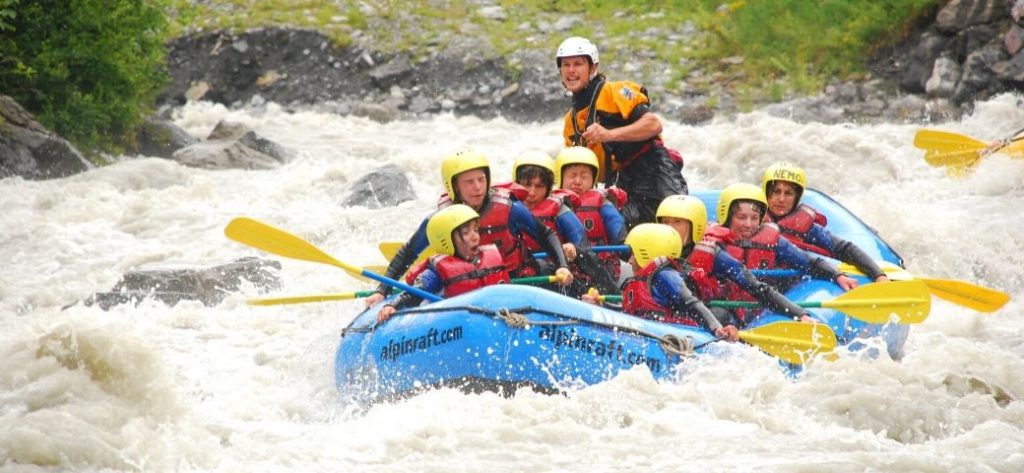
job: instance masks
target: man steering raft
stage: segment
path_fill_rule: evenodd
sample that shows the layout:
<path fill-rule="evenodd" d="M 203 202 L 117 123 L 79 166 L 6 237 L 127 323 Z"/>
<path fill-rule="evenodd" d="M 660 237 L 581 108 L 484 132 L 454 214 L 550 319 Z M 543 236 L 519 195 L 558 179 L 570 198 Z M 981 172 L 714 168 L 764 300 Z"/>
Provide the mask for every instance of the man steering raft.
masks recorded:
<path fill-rule="evenodd" d="M 629 229 L 643 222 L 655 222 L 655 209 L 666 196 L 687 193 L 687 184 L 681 173 L 683 161 L 679 153 L 666 147 L 660 136 L 663 128 L 660 119 L 650 111 L 650 102 L 645 88 L 632 81 L 609 81 L 598 72 L 599 60 L 597 47 L 587 39 L 580 37 L 570 37 L 561 43 L 556 52 L 556 61 L 563 87 L 572 94 L 572 106 L 566 114 L 563 132 L 566 146 L 586 146 L 595 153 L 601 164 L 598 179 L 602 179 L 606 187 L 618 186 L 629 194 L 629 200 L 621 210 Z"/>

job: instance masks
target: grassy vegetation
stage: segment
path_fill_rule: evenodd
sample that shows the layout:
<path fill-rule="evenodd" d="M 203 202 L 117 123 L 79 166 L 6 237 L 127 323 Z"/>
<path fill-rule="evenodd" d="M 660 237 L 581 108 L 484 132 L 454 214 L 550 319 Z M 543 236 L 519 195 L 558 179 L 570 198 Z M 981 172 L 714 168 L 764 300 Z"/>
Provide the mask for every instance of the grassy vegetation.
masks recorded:
<path fill-rule="evenodd" d="M 152 108 L 156 96 L 165 84 L 165 34 L 168 25 L 163 0 L 136 1 L 132 0 L 0 0 L 0 92 L 12 97 L 43 124 L 74 143 L 91 158 L 100 150 L 119 151 L 133 141 L 135 127 Z"/>
<path fill-rule="evenodd" d="M 468 35 L 487 39 L 500 55 L 526 47 L 552 49 L 567 35 L 595 36 L 600 31 L 605 38 L 597 38 L 604 64 L 614 64 L 617 58 L 640 53 L 654 60 L 660 70 L 647 73 L 671 73 L 668 87 L 679 87 L 693 68 L 724 72 L 740 90 L 742 96 L 779 101 L 788 92 L 816 92 L 832 77 L 846 78 L 864 73 L 864 61 L 874 49 L 901 37 L 921 17 L 932 14 L 943 0 L 760 0 L 727 2 L 723 0 L 678 0 L 615 2 L 600 0 L 499 0 L 505 19 L 501 21 L 480 16 L 479 4 L 466 0 L 375 1 L 337 0 L 330 2 L 306 0 L 218 0 L 201 4 L 175 0 L 177 32 L 222 28 L 239 29 L 273 25 L 290 25 L 317 28 L 342 45 L 349 44 L 354 31 L 371 38 L 378 49 L 386 51 L 409 51 L 414 55 L 425 54 L 430 47 L 444 47 L 443 40 Z M 539 25 L 550 25 L 569 14 L 581 19 L 569 31 L 553 34 Z M 707 34 L 687 38 L 681 33 L 688 22 Z M 711 79 L 688 80 L 690 87 L 701 88 Z M 722 64 L 721 58 L 743 58 Z"/>

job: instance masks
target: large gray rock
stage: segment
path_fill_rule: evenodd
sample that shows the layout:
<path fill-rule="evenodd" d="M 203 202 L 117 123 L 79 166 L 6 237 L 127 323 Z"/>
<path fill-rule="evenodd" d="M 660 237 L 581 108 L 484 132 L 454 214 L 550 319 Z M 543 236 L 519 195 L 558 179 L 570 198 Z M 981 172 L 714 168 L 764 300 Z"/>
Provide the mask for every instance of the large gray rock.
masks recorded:
<path fill-rule="evenodd" d="M 0 94 L 0 178 L 12 176 L 20 176 L 27 179 L 43 179 L 64 177 L 94 168 L 92 164 L 71 144 L 45 128 L 9 96 Z"/>
<path fill-rule="evenodd" d="M 416 196 L 403 170 L 395 164 L 389 164 L 374 170 L 355 181 L 349 188 L 349 195 L 344 199 L 342 206 L 364 206 L 371 209 L 393 206 L 406 201 L 414 200 Z"/>
<path fill-rule="evenodd" d="M 215 140 L 197 143 L 177 151 L 172 155 L 172 159 L 186 166 L 207 169 L 232 169 L 263 170 L 277 168 L 281 163 L 272 157 L 256 150 L 237 141 Z"/>
<path fill-rule="evenodd" d="M 192 144 L 173 153 L 172 158 L 184 165 L 208 169 L 272 169 L 294 157 L 294 152 L 259 135 L 244 124 L 222 120 L 214 128 L 208 136 L 207 141 Z"/>
<path fill-rule="evenodd" d="M 959 63 L 950 58 L 942 57 L 935 61 L 932 75 L 928 80 L 925 86 L 925 90 L 929 97 L 934 97 L 949 98 L 953 96 L 957 84 L 961 75 L 961 68 Z"/>
<path fill-rule="evenodd" d="M 249 284 L 265 292 L 281 288 L 278 272 L 282 266 L 277 261 L 246 257 L 234 262 L 208 268 L 196 269 L 160 269 L 131 271 L 124 274 L 121 279 L 110 291 L 97 293 L 91 296 L 85 301 L 85 305 L 97 305 L 105 310 L 113 306 L 128 303 L 136 305 L 145 298 L 152 298 L 169 305 L 173 305 L 183 300 L 199 301 L 207 306 L 214 306 L 221 302 L 229 293 L 237 291 L 245 284 Z"/>
<path fill-rule="evenodd" d="M 976 25 L 990 24 L 1006 17 L 1010 7 L 1006 0 L 952 0 L 937 13 L 935 27 L 938 31 L 946 33 L 954 33 Z"/>
<path fill-rule="evenodd" d="M 992 44 L 970 54 L 965 61 L 962 75 L 954 93 L 953 100 L 960 103 L 984 97 L 978 97 L 991 89 L 991 83 L 996 75 L 992 68 L 998 63 L 1008 59 L 1002 44 Z"/>
<path fill-rule="evenodd" d="M 154 157 L 171 158 L 174 152 L 197 142 L 196 138 L 187 133 L 184 129 L 167 120 L 149 119 L 139 127 L 139 133 L 137 154 Z"/>

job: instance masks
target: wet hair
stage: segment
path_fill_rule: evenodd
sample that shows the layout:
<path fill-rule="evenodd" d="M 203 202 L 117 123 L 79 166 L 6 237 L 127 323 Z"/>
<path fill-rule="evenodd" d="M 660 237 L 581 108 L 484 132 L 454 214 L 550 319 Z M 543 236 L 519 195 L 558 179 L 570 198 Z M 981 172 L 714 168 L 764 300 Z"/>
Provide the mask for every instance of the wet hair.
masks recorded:
<path fill-rule="evenodd" d="M 549 190 L 553 187 L 554 181 L 554 176 L 551 171 L 542 167 L 533 165 L 523 165 L 518 168 L 515 178 L 516 183 L 523 185 L 538 177 L 541 179 L 541 183 Z"/>

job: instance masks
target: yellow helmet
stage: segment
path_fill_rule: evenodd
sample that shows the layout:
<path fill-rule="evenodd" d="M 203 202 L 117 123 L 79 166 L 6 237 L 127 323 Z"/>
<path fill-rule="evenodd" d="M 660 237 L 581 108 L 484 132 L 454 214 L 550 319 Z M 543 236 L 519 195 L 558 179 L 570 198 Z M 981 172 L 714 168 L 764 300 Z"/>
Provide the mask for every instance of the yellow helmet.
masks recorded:
<path fill-rule="evenodd" d="M 638 265 L 642 268 L 646 266 L 653 260 L 659 257 L 677 258 L 681 255 L 682 245 L 682 240 L 678 233 L 671 227 L 663 224 L 645 223 L 636 226 L 629 232 L 625 240 L 625 244 L 630 247 Z"/>
<path fill-rule="evenodd" d="M 520 154 L 514 161 L 513 166 L 512 179 L 516 180 L 521 166 L 530 165 L 540 167 L 554 173 L 554 161 L 548 154 L 541 151 L 533 150 L 529 150 Z"/>
<path fill-rule="evenodd" d="M 755 185 L 746 183 L 736 183 L 726 187 L 721 192 L 717 204 L 717 211 L 716 215 L 719 223 L 724 226 L 728 226 L 728 220 L 730 208 L 733 202 L 739 200 L 743 200 L 756 202 L 761 205 L 761 222 L 764 219 L 767 208 L 767 200 L 764 191 Z"/>
<path fill-rule="evenodd" d="M 444 208 L 434 214 L 428 221 L 426 231 L 430 247 L 439 253 L 450 255 L 455 255 L 455 247 L 452 235 L 460 226 L 479 217 L 478 213 L 468 206 L 461 204 L 456 204 Z"/>
<path fill-rule="evenodd" d="M 664 199 L 656 210 L 656 220 L 665 217 L 671 217 L 683 219 L 690 221 L 691 225 L 691 241 L 695 243 L 700 242 L 704 235 L 707 227 L 707 210 L 703 202 L 697 197 L 685 195 L 673 195 Z"/>
<path fill-rule="evenodd" d="M 797 165 L 787 162 L 776 162 L 767 168 L 762 176 L 761 185 L 766 195 L 770 194 L 769 184 L 773 181 L 779 181 L 790 182 L 798 187 L 798 200 L 806 186 L 806 173 L 802 168 Z"/>
<path fill-rule="evenodd" d="M 598 177 L 600 168 L 597 157 L 593 151 L 585 147 L 576 146 L 565 148 L 557 155 L 554 165 L 555 188 L 561 188 L 562 175 L 564 167 L 573 164 L 583 164 L 591 166 L 593 169 L 595 184 Z"/>
<path fill-rule="evenodd" d="M 474 151 L 461 151 L 445 157 L 442 162 L 441 171 L 444 184 L 449 197 L 454 203 L 460 203 L 461 199 L 457 196 L 455 186 L 455 180 L 458 175 L 469 170 L 479 169 L 483 169 L 487 176 L 488 186 L 490 183 L 490 172 L 489 163 L 486 157 L 482 153 Z"/>

